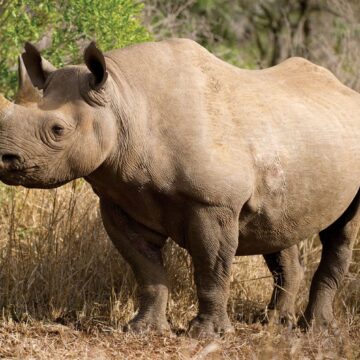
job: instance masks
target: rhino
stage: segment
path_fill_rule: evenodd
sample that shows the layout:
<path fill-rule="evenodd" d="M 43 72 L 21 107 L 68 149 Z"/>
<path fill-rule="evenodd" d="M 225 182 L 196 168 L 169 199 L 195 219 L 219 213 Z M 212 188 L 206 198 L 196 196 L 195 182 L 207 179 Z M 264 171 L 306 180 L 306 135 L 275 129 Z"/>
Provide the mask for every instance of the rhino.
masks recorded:
<path fill-rule="evenodd" d="M 360 223 L 359 199 L 360 171 L 360 95 L 341 83 L 331 72 L 302 58 L 291 58 L 271 68 L 260 70 L 241 69 L 220 60 L 194 41 L 183 39 L 171 39 L 166 41 L 142 43 L 103 54 L 93 41 L 84 51 L 84 64 L 56 69 L 28 42 L 20 59 L 20 84 L 16 104 L 0 97 L 0 180 L 9 185 L 20 185 L 30 188 L 55 188 L 81 176 L 90 184 L 100 200 L 101 216 L 110 239 L 132 268 L 139 286 L 139 309 L 126 328 L 133 331 L 167 331 L 169 326 L 166 316 L 168 286 L 161 251 L 168 237 L 189 252 L 193 261 L 199 313 L 189 324 L 190 334 L 196 336 L 222 334 L 233 330 L 227 311 L 231 271 L 235 256 L 262 254 L 274 278 L 274 289 L 268 309 L 287 319 L 294 316 L 294 301 L 299 288 L 302 274 L 297 244 L 318 233 L 322 244 L 321 261 L 312 280 L 308 303 L 302 321 L 303 327 L 325 327 L 334 326 L 333 303 L 334 296 L 347 271 Z"/>

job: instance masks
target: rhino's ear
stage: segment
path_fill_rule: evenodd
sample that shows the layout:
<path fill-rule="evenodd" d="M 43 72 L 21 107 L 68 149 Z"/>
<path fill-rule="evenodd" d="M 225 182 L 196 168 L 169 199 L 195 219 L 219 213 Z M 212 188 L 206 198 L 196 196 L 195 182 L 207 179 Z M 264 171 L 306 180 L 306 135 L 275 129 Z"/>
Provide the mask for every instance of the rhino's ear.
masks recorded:
<path fill-rule="evenodd" d="M 108 77 L 108 73 L 106 69 L 106 65 L 104 56 L 102 52 L 97 48 L 95 42 L 91 42 L 85 50 L 84 55 L 84 60 L 86 65 L 92 74 L 92 77 L 90 81 L 90 85 L 94 90 L 98 90 L 103 87 Z"/>
<path fill-rule="evenodd" d="M 30 78 L 24 63 L 22 56 L 18 56 L 18 91 L 15 99 L 15 103 L 22 104 L 32 102 L 38 102 L 41 98 L 42 94 L 39 90 L 35 88 Z"/>
<path fill-rule="evenodd" d="M 43 89 L 47 78 L 52 72 L 56 70 L 56 69 L 53 65 L 43 58 L 41 56 L 38 50 L 33 45 L 26 41 L 25 46 L 25 52 L 21 56 L 28 75 L 33 85 L 39 89 Z"/>

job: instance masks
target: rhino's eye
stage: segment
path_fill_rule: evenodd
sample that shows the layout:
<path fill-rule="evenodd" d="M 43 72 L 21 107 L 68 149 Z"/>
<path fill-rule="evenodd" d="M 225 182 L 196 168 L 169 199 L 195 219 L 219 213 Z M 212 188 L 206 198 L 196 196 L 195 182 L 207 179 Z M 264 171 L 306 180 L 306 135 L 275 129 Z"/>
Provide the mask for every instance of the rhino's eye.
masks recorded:
<path fill-rule="evenodd" d="M 56 124 L 57 125 L 53 125 L 51 129 L 54 134 L 58 136 L 59 136 L 63 135 L 64 131 L 64 127 L 60 125 Z"/>

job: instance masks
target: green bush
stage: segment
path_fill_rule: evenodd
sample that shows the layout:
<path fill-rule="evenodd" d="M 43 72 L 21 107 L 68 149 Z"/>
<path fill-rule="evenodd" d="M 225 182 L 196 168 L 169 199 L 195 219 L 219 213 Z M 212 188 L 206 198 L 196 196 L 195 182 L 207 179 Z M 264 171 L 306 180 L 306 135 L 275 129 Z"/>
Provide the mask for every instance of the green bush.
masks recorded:
<path fill-rule="evenodd" d="M 138 17 L 144 5 L 134 0 L 109 0 L 103 1 L 81 0 L 45 0 L 41 1 L 35 0 L 0 0 L 0 92 L 11 98 L 15 93 L 17 81 L 17 56 L 22 52 L 24 41 L 30 41 L 44 48 L 43 55 L 56 66 L 61 66 L 65 64 L 80 62 L 83 48 L 89 40 L 96 40 L 101 49 L 105 51 L 114 48 L 119 48 L 134 43 L 146 41 L 151 37 L 148 32 L 141 24 Z"/>

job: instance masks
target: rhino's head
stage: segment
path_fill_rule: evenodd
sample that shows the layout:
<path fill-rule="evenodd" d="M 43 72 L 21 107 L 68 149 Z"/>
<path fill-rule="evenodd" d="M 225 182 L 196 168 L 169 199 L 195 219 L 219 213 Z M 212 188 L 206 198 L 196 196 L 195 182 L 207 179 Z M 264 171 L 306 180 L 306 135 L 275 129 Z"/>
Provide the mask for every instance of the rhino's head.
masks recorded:
<path fill-rule="evenodd" d="M 115 122 L 109 94 L 112 90 L 112 81 L 107 71 L 103 54 L 92 44 L 85 50 L 84 57 L 86 66 L 70 66 L 57 70 L 41 57 L 37 50 L 29 44 L 26 45 L 26 50 L 19 60 L 20 85 L 16 103 L 11 103 L 0 95 L 0 180 L 11 185 L 22 185 L 28 187 L 49 188 L 58 186 L 76 178 L 86 176 L 93 172 L 109 157 L 116 137 Z"/>

